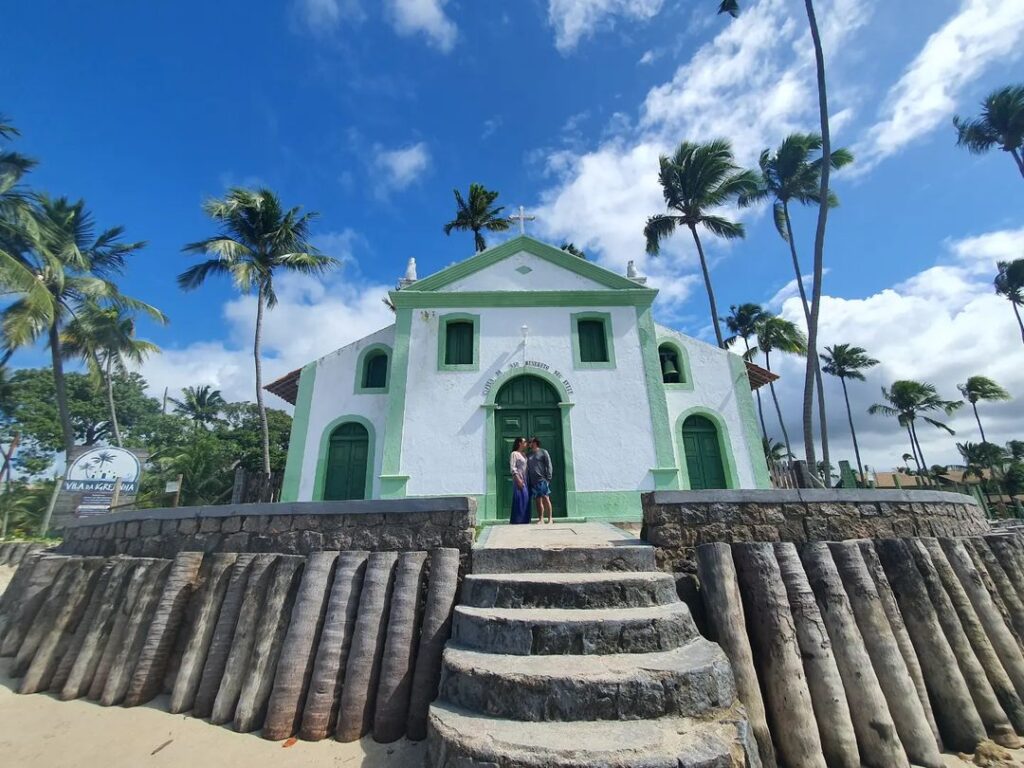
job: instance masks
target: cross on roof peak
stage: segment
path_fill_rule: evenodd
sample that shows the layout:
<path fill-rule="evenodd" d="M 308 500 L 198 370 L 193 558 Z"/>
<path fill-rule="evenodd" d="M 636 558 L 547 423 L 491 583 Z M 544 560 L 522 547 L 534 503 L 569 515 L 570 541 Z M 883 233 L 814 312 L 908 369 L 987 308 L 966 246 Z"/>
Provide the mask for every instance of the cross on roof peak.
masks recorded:
<path fill-rule="evenodd" d="M 518 214 L 513 214 L 508 216 L 509 221 L 518 222 L 521 236 L 525 234 L 525 225 L 526 221 L 532 221 L 536 220 L 536 216 L 532 215 L 526 216 L 524 206 L 520 205 L 518 208 Z"/>

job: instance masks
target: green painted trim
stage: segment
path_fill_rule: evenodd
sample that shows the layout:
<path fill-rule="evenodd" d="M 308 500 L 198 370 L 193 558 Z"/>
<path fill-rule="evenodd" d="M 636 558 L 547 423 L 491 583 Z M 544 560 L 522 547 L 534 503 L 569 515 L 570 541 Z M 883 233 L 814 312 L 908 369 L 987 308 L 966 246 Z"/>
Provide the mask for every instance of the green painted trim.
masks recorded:
<path fill-rule="evenodd" d="M 577 492 L 577 505 L 578 513 L 588 521 L 598 520 L 624 522 L 642 521 L 641 491 L 594 491 L 594 492 Z"/>
<path fill-rule="evenodd" d="M 611 313 L 588 311 L 571 314 L 570 333 L 572 344 L 574 369 L 581 370 L 616 369 L 614 342 Z M 578 327 L 579 320 L 600 320 L 603 324 L 608 361 L 603 362 L 587 362 L 581 361 Z"/>
<path fill-rule="evenodd" d="M 609 306 L 650 306 L 657 294 L 656 290 L 635 288 L 630 289 L 579 291 L 496 291 L 438 292 L 403 290 L 390 292 L 389 295 L 396 308 L 458 308 L 462 307 L 483 308 L 522 307 Z"/>
<path fill-rule="evenodd" d="M 323 430 L 320 441 L 312 497 L 312 501 L 323 501 L 327 461 L 331 435 L 335 429 L 345 423 L 358 423 L 366 429 L 368 434 L 368 456 L 364 489 L 364 499 L 373 499 L 373 481 L 376 458 L 376 436 L 373 424 L 363 416 L 348 414 L 337 417 L 331 421 Z"/>
<path fill-rule="evenodd" d="M 392 482 L 388 478 L 400 475 L 407 389 L 410 338 L 412 317 L 412 310 L 408 308 L 398 308 L 396 312 L 395 335 L 394 347 L 391 360 L 390 394 L 384 429 L 380 492 L 380 498 L 400 498 L 405 496 L 405 482 L 400 484 Z"/>
<path fill-rule="evenodd" d="M 666 383 L 662 380 L 662 385 L 666 390 L 675 391 L 694 391 L 694 386 L 688 354 L 684 346 L 676 340 L 668 337 L 658 338 L 657 345 L 659 352 L 662 345 L 666 345 L 671 347 L 676 351 L 679 362 L 682 367 L 683 381 L 678 383 Z M 659 374 L 661 374 L 660 363 L 660 353 L 659 356 Z"/>
<path fill-rule="evenodd" d="M 300 375 L 296 403 L 291 428 L 288 450 L 280 500 L 284 502 L 297 502 L 301 482 L 304 456 L 309 427 L 310 412 L 316 374 L 316 362 L 303 366 Z"/>
<path fill-rule="evenodd" d="M 520 252 L 526 252 L 610 288 L 630 290 L 636 288 L 636 283 L 611 271 L 528 236 L 521 235 L 497 246 L 492 247 L 417 282 L 411 286 L 416 292 L 432 292 L 493 265 Z"/>
<path fill-rule="evenodd" d="M 437 371 L 458 372 L 478 371 L 480 360 L 479 346 L 480 342 L 480 318 L 479 314 L 464 313 L 460 312 L 442 315 L 438 317 L 438 342 Z M 473 329 L 473 362 L 469 364 L 449 364 L 445 363 L 446 354 L 447 328 L 449 322 L 471 322 Z"/>
<path fill-rule="evenodd" d="M 666 467 L 664 468 L 651 468 L 650 471 L 654 479 L 655 490 L 678 490 L 679 486 L 679 471 L 677 467 Z"/>
<path fill-rule="evenodd" d="M 391 362 L 393 354 L 392 348 L 386 344 L 380 343 L 374 343 L 363 349 L 358 356 L 355 369 L 356 374 L 354 388 L 354 394 L 388 394 L 391 377 Z M 364 387 L 362 383 L 365 376 L 365 363 L 370 354 L 378 351 L 383 351 L 388 359 L 386 378 L 384 387 Z"/>
<path fill-rule="evenodd" d="M 665 390 L 662 378 L 656 330 L 650 308 L 637 307 L 637 329 L 644 369 L 644 375 L 649 404 L 656 460 L 659 468 L 667 469 L 678 465 L 673 447 L 672 434 Z M 655 473 L 655 485 L 657 489 L 672 490 L 681 488 L 678 473 L 670 477 L 666 473 L 660 477 Z"/>
<path fill-rule="evenodd" d="M 407 493 L 408 475 L 390 475 L 380 474 L 380 498 L 407 498 Z"/>
<path fill-rule="evenodd" d="M 717 412 L 704 406 L 693 406 L 680 414 L 677 418 L 675 431 L 679 449 L 679 463 L 683 490 L 691 490 L 685 451 L 682 435 L 682 428 L 686 418 L 692 415 L 703 415 L 714 423 L 718 436 L 720 452 L 723 458 L 727 485 L 727 489 L 737 489 L 741 487 L 739 482 L 736 463 L 728 430 L 724 420 Z"/>
<path fill-rule="evenodd" d="M 555 388 L 561 399 L 559 406 L 561 413 L 566 505 L 566 515 L 574 518 L 577 514 L 577 494 L 575 484 L 574 458 L 571 434 L 571 422 L 570 413 L 574 404 L 570 400 L 564 386 L 556 377 L 541 369 L 510 369 L 497 377 L 492 383 L 484 402 L 481 406 L 485 413 L 485 461 L 486 493 L 478 508 L 479 520 L 492 520 L 497 518 L 497 481 L 494 469 L 496 460 L 495 449 L 495 411 L 500 408 L 495 402 L 500 389 L 511 380 L 520 376 L 531 375 L 542 379 Z"/>
<path fill-rule="evenodd" d="M 733 383 L 733 390 L 736 394 L 737 405 L 744 430 L 744 436 L 750 458 L 756 488 L 769 489 L 773 487 L 771 481 L 757 419 L 753 396 L 744 360 L 739 355 L 729 354 L 729 360 Z"/>

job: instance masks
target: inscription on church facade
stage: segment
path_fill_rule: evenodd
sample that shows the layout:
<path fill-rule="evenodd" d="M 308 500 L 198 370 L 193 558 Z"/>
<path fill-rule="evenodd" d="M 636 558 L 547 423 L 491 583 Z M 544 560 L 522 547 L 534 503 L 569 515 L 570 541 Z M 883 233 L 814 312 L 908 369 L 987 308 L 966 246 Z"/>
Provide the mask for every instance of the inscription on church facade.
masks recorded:
<path fill-rule="evenodd" d="M 507 371 L 532 368 L 545 371 L 556 378 L 563 387 L 568 395 L 573 395 L 574 391 L 573 387 L 569 380 L 557 369 L 541 361 L 527 360 L 521 363 L 517 362 L 509 362 L 505 369 L 500 368 L 494 371 L 489 379 L 484 383 L 483 390 L 483 394 L 488 395 L 496 381 Z"/>

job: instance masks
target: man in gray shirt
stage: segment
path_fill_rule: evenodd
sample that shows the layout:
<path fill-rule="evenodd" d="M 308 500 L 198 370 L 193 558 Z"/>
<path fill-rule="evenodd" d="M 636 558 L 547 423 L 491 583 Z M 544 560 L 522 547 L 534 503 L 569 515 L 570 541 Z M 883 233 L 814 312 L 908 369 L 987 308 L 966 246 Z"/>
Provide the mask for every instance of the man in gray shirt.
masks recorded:
<path fill-rule="evenodd" d="M 538 516 L 538 523 L 543 523 L 546 511 L 548 523 L 553 523 L 553 514 L 550 496 L 550 485 L 553 475 L 552 461 L 548 452 L 542 447 L 540 438 L 535 437 L 530 440 L 531 450 L 527 463 L 527 478 L 531 498 L 535 499 Z"/>

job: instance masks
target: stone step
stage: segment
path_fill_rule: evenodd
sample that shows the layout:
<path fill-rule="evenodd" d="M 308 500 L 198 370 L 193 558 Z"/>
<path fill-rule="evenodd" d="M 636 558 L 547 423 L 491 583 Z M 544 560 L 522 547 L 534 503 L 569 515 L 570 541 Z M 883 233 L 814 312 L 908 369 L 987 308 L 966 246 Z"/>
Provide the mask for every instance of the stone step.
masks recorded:
<path fill-rule="evenodd" d="M 670 574 L 657 572 L 630 572 L 618 573 L 604 572 L 600 573 L 539 573 L 471 574 L 466 576 L 462 588 L 462 604 L 474 607 L 491 608 L 610 608 L 661 605 L 678 602 L 674 578 Z"/>
<path fill-rule="evenodd" d="M 527 655 L 564 654 L 587 655 L 595 654 L 644 653 L 674 649 L 696 637 L 697 630 L 685 603 L 678 603 L 646 607 L 609 609 L 524 609 L 459 607 L 455 609 L 452 638 L 454 643 L 463 647 L 500 654 Z"/>
<path fill-rule="evenodd" d="M 732 705 L 735 695 L 733 676 L 725 655 L 717 645 L 700 637 L 672 651 L 638 654 L 532 656 L 528 661 L 519 655 L 490 654 L 451 645 L 445 650 L 439 699 L 471 711 L 525 721 L 640 720 L 679 715 L 689 716 Z"/>
<path fill-rule="evenodd" d="M 745 754 L 757 755 L 743 716 L 737 709 L 719 710 L 699 719 L 682 717 L 622 722 L 520 722 L 491 717 L 461 710 L 443 703 L 431 705 L 428 751 L 429 764 L 438 768 L 488 768 L 514 766 L 529 768 L 718 768 L 747 765 Z"/>
<path fill-rule="evenodd" d="M 479 574 L 521 572 L 615 572 L 632 571 L 637 572 L 657 570 L 654 548 L 648 545 L 628 545 L 586 548 L 476 548 L 472 554 L 472 572 Z"/>

